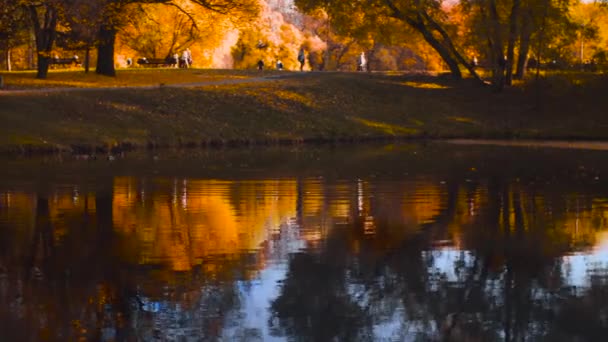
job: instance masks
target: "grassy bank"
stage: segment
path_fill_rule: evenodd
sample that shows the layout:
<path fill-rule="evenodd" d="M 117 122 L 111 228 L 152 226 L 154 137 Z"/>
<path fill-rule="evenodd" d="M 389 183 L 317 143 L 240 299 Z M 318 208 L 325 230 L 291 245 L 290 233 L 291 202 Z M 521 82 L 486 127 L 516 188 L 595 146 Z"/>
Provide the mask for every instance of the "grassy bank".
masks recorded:
<path fill-rule="evenodd" d="M 608 140 L 608 80 L 606 75 L 590 74 L 565 74 L 546 77 L 539 83 L 526 83 L 497 94 L 470 81 L 455 82 L 446 77 L 349 73 L 293 73 L 161 69 L 137 71 L 120 71 L 116 79 L 84 74 L 80 72 L 53 72 L 47 81 L 34 81 L 31 74 L 11 73 L 3 75 L 8 89 L 28 89 L 62 87 L 81 87 L 87 90 L 41 90 L 21 92 L 0 91 L 0 149 L 4 151 L 37 150 L 88 151 L 94 149 L 106 150 L 113 147 L 180 146 L 204 146 L 222 144 L 262 144 L 403 138 L 520 138 Z M 150 85 L 151 88 L 94 89 L 98 87 L 124 87 Z M 171 87 L 172 83 L 201 83 L 194 87 Z M 234 79 L 249 80 L 243 83 L 221 82 Z M 275 76 L 263 79 L 259 76 Z"/>

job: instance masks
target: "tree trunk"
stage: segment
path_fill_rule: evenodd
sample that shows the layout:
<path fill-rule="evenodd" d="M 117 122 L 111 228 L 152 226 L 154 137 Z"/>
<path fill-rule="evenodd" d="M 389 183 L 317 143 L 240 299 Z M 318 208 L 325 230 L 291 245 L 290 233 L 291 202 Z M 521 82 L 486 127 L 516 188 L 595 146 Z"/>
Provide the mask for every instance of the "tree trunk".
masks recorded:
<path fill-rule="evenodd" d="M 28 7 L 34 28 L 37 54 L 38 59 L 37 64 L 37 78 L 42 79 L 47 78 L 50 57 L 56 36 L 57 16 L 57 12 L 55 8 L 48 4 L 46 5 L 31 5 Z M 39 13 L 44 15 L 43 22 L 40 21 L 38 10 L 43 7 L 44 9 L 44 13 Z"/>
<path fill-rule="evenodd" d="M 520 0 L 513 0 L 513 3 L 510 16 L 509 29 L 509 34 L 507 50 L 506 67 L 506 72 L 505 85 L 512 85 L 513 75 L 513 66 L 515 45 L 517 38 L 517 24 L 520 14 Z"/>
<path fill-rule="evenodd" d="M 422 34 L 426 42 L 437 52 L 448 67 L 453 77 L 458 80 L 462 79 L 462 74 L 459 67 L 458 61 L 450 54 L 450 49 L 445 46 L 438 40 L 424 23 L 424 17 L 429 18 L 427 13 L 418 14 L 416 18 L 410 17 L 402 12 L 392 1 L 385 1 L 386 4 L 392 12 L 391 16 L 394 18 L 404 22 Z M 434 26 L 433 21 L 430 25 Z"/>
<path fill-rule="evenodd" d="M 101 25 L 99 32 L 98 54 L 97 59 L 96 73 L 101 75 L 112 76 L 116 76 L 116 72 L 114 64 L 114 48 L 116 37 L 116 29 L 108 25 Z"/>
<path fill-rule="evenodd" d="M 423 23 L 418 23 L 413 27 L 422 34 L 426 42 L 430 44 L 433 49 L 437 52 L 448 67 L 453 78 L 458 80 L 462 80 L 462 74 L 459 67 L 458 62 L 450 53 L 449 49 L 436 39 L 434 35 L 428 29 Z"/>
<path fill-rule="evenodd" d="M 37 56 L 37 75 L 36 77 L 40 79 L 46 79 L 48 74 L 48 71 L 50 63 L 50 59 L 47 54 L 42 53 L 38 53 Z"/>
<path fill-rule="evenodd" d="M 26 264 L 28 271 L 26 274 L 26 278 L 38 277 L 45 273 L 48 269 L 43 266 L 48 262 L 48 258 L 52 256 L 53 252 L 53 228 L 50 217 L 48 197 L 39 195 L 36 204 L 35 223 L 34 234 L 32 237 L 32 243 L 30 249 L 30 254 L 27 258 Z M 50 277 L 52 275 L 46 272 L 46 275 Z"/>
<path fill-rule="evenodd" d="M 495 0 L 489 1 L 490 33 L 490 51 L 492 52 L 493 68 L 492 67 L 493 74 L 492 76 L 493 80 L 492 86 L 497 93 L 504 89 L 505 81 L 505 72 L 506 62 L 503 50 L 503 45 L 500 19 L 498 14 L 496 2 Z"/>
<path fill-rule="evenodd" d="M 519 41 L 519 53 L 517 62 L 517 66 L 515 75 L 515 79 L 523 79 L 526 70 L 528 58 L 528 53 L 530 49 L 530 41 L 532 29 L 531 24 L 531 19 L 529 13 L 525 13 L 522 18 L 522 24 Z"/>
<path fill-rule="evenodd" d="M 35 54 L 34 50 L 35 42 L 35 34 L 34 36 L 30 36 L 28 40 L 27 55 L 27 68 L 31 70 L 32 69 L 34 69 L 35 65 L 35 57 L 34 59 Z"/>
<path fill-rule="evenodd" d="M 329 14 L 327 14 L 326 27 L 326 35 L 325 39 L 327 44 L 326 47 L 324 55 L 325 62 L 324 63 L 326 70 L 330 70 L 331 53 L 330 52 L 330 42 L 331 18 Z"/>
<path fill-rule="evenodd" d="M 11 49 L 9 44 L 7 44 L 6 53 L 6 70 L 10 72 L 11 70 L 12 72 L 11 54 Z"/>
<path fill-rule="evenodd" d="M 443 43 L 450 52 L 457 62 L 464 66 L 475 79 L 482 84 L 485 84 L 479 75 L 475 70 L 474 66 L 463 57 L 457 50 L 447 32 L 434 20 L 426 13 L 423 13 L 423 16 L 433 29 L 439 33 L 443 39 L 444 43 Z"/>
<path fill-rule="evenodd" d="M 85 52 L 85 59 L 84 61 L 85 73 L 89 73 L 90 69 L 90 51 L 91 49 L 89 44 L 87 43 L 86 49 Z"/>

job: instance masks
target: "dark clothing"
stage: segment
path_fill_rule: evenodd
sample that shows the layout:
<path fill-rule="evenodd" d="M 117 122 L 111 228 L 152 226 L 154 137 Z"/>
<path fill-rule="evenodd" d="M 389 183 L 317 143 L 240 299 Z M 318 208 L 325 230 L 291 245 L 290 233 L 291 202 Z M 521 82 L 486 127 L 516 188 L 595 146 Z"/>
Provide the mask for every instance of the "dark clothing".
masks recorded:
<path fill-rule="evenodd" d="M 300 49 L 299 53 L 298 54 L 298 60 L 300 64 L 300 71 L 302 71 L 305 63 L 305 54 L 304 49 Z"/>

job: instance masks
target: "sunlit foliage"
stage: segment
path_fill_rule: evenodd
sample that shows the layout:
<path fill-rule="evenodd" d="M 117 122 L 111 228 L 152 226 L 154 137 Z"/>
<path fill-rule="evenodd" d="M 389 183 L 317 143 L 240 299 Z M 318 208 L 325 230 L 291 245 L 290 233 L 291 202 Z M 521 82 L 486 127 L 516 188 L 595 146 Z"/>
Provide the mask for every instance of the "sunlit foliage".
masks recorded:
<path fill-rule="evenodd" d="M 482 81 L 479 75 L 486 76 L 497 90 L 525 76 L 526 71 L 538 64 L 553 68 L 581 69 L 590 71 L 601 70 L 601 64 L 608 60 L 607 7 L 599 2 L 564 0 L 504 0 L 414 1 L 408 0 L 340 1 L 306 0 L 287 1 L 269 0 L 116 0 L 110 1 L 48 0 L 9 2 L 3 8 L 0 31 L 2 59 L 7 67 L 11 52 L 16 58 L 10 61 L 21 69 L 38 63 L 38 77 L 45 79 L 50 56 L 69 57 L 73 55 L 86 56 L 85 67 L 96 65 L 98 73 L 115 76 L 115 67 L 138 66 L 134 62 L 140 57 L 163 59 L 180 53 L 187 48 L 192 50 L 195 67 L 210 67 L 255 69 L 261 60 L 265 69 L 276 69 L 280 60 L 285 69 L 299 69 L 296 52 L 303 48 L 306 54 L 305 69 L 354 71 L 357 67 L 357 58 L 362 52 L 368 57 L 368 70 L 448 70 L 456 79 L 467 73 Z M 20 10 L 26 9 L 27 19 L 20 14 Z M 28 25 L 34 29 L 31 35 Z"/>
<path fill-rule="evenodd" d="M 219 44 L 230 26 L 227 17 L 216 13 L 207 11 L 195 6 L 186 7 L 182 5 L 187 11 L 172 6 L 139 4 L 128 7 L 129 15 L 126 19 L 125 26 L 119 35 L 119 50 L 120 62 L 124 65 L 126 58 L 130 57 L 135 60 L 142 57 L 151 58 L 166 58 L 178 53 L 180 57 L 184 49 L 189 48 L 193 50 L 194 63 L 201 66 L 205 65 L 205 60 L 202 52 L 211 50 Z"/>

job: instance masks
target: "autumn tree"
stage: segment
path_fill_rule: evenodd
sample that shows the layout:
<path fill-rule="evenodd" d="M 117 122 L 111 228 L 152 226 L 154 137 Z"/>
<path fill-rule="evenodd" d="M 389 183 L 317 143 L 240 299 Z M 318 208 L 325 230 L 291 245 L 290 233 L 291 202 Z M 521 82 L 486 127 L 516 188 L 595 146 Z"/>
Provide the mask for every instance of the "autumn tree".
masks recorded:
<path fill-rule="evenodd" d="M 130 15 L 127 19 L 127 24 L 121 35 L 121 40 L 129 47 L 143 56 L 155 58 L 164 58 L 168 57 L 173 53 L 182 50 L 190 45 L 195 41 L 202 38 L 201 33 L 195 21 L 182 12 L 174 8 L 166 9 L 156 10 L 151 6 L 139 5 L 133 8 Z"/>
<path fill-rule="evenodd" d="M 0 0 L 0 51 L 4 52 L 3 56 L 6 64 L 6 70 L 10 72 L 12 68 L 11 53 L 12 49 L 27 40 L 28 35 L 27 18 L 26 13 L 21 5 L 17 2 L 9 0 Z"/>
<path fill-rule="evenodd" d="M 308 10 L 308 15 L 304 21 L 305 28 L 325 40 L 327 47 L 322 57 L 324 68 L 328 69 L 345 70 L 356 70 L 356 58 L 362 51 L 369 52 L 374 43 L 373 36 L 377 30 L 374 28 L 375 21 L 366 21 L 363 15 L 359 14 L 351 15 L 350 20 L 346 20 L 345 16 L 333 16 L 327 9 L 319 8 L 312 10 Z"/>
<path fill-rule="evenodd" d="M 96 73 L 104 75 L 111 76 L 115 76 L 114 56 L 114 52 L 117 33 L 125 19 L 123 16 L 127 7 L 131 5 L 140 4 L 160 4 L 177 8 L 185 13 L 189 12 L 182 6 L 178 2 L 169 0 L 111 0 L 106 5 L 102 14 L 102 19 L 98 36 L 98 56 Z M 253 0 L 190 0 L 185 3 L 191 3 L 199 6 L 205 10 L 225 15 L 229 15 L 235 18 L 249 17 L 253 14 L 257 13 L 257 2 Z"/>
<path fill-rule="evenodd" d="M 252 68 L 256 66 L 258 61 L 262 60 L 267 67 L 275 66 L 279 59 L 287 70 L 299 68 L 296 58 L 300 48 L 304 46 L 308 58 L 313 57 L 325 48 L 325 44 L 319 36 L 307 29 L 300 18 L 298 28 L 291 22 L 291 18 L 285 18 L 284 14 L 269 6 L 265 2 L 260 2 L 260 9 L 258 17 L 249 23 L 241 24 L 238 40 L 231 50 L 231 55 L 234 62 L 234 67 L 241 68 Z M 313 60 L 308 59 L 308 64 L 316 69 L 320 68 L 322 64 L 315 64 Z"/>
<path fill-rule="evenodd" d="M 572 40 L 570 48 L 572 58 L 582 65 L 591 61 L 604 64 L 608 62 L 608 6 L 597 3 L 578 3 L 570 8 L 569 14 L 572 21 L 572 27 L 576 34 L 575 39 Z"/>
<path fill-rule="evenodd" d="M 91 57 L 90 51 L 94 48 L 96 41 L 100 23 L 100 18 L 99 14 L 104 8 L 103 3 L 99 1 L 81 0 L 63 0 L 65 4 L 65 20 L 63 24 L 66 28 L 65 32 L 59 34 L 58 42 L 69 48 L 82 50 L 86 51 L 84 61 L 85 72 L 89 72 Z"/>
<path fill-rule="evenodd" d="M 14 47 L 19 45 L 26 40 L 28 35 L 26 14 L 27 14 L 21 4 L 12 0 L 0 0 L 0 51 L 4 52 L 4 58 L 6 65 L 6 70 L 10 72 L 12 68 L 11 55 L 11 51 Z"/>
<path fill-rule="evenodd" d="M 348 16 L 330 16 L 325 10 L 317 9 L 309 13 L 304 22 L 304 27 L 324 39 L 327 45 L 325 56 L 327 68 L 338 70 L 355 70 L 357 57 L 363 51 L 368 58 L 368 69 L 372 70 L 441 69 L 441 60 L 430 48 L 417 32 L 403 22 L 387 17 L 358 13 Z"/>
<path fill-rule="evenodd" d="M 364 20 L 397 20 L 405 24 L 420 34 L 423 38 L 441 58 L 454 78 L 458 79 L 462 78 L 461 66 L 465 67 L 475 78 L 480 79 L 470 62 L 464 58 L 454 42 L 453 36 L 446 28 L 446 14 L 443 0 L 430 0 L 426 1 L 414 0 L 376 0 L 366 1 L 362 0 L 346 2 L 322 0 L 295 0 L 296 5 L 304 12 L 309 12 L 319 8 L 325 9 L 334 20 L 341 17 L 343 22 L 351 22 L 350 19 L 362 16 Z"/>
<path fill-rule="evenodd" d="M 202 7 L 182 2 L 180 8 L 173 6 L 162 6 L 151 4 L 140 4 L 129 7 L 129 14 L 119 34 L 119 48 L 123 52 L 128 51 L 150 58 L 166 58 L 187 48 L 192 48 L 198 63 L 205 62 L 207 57 L 199 51 L 194 51 L 197 45 L 202 46 L 208 51 L 218 46 L 222 41 L 235 27 L 228 16 L 206 10 Z"/>
<path fill-rule="evenodd" d="M 57 27 L 62 3 L 58 0 L 45 0 L 43 1 L 27 1 L 23 3 L 24 8 L 28 11 L 35 37 L 37 56 L 37 78 L 44 79 L 47 77 L 51 54 L 57 35 Z"/>

